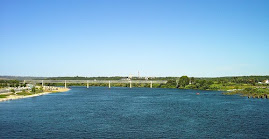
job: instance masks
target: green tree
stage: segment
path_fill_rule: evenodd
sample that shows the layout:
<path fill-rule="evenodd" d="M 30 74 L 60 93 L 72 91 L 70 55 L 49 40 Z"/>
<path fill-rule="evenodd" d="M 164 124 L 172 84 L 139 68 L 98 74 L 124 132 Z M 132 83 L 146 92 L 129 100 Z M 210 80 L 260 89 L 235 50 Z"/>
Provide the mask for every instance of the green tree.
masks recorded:
<path fill-rule="evenodd" d="M 43 87 L 40 87 L 39 90 L 41 92 L 43 92 Z"/>
<path fill-rule="evenodd" d="M 180 76 L 178 83 L 179 87 L 183 88 L 187 85 L 189 84 L 190 80 L 188 77 L 189 76 L 182 76 L 181 78 Z"/>
<path fill-rule="evenodd" d="M 36 92 L 35 85 L 31 90 L 32 92 Z"/>
<path fill-rule="evenodd" d="M 190 83 L 193 84 L 195 81 L 194 77 L 191 77 L 190 79 Z"/>
<path fill-rule="evenodd" d="M 166 85 L 169 89 L 170 87 L 173 88 L 177 87 L 177 85 L 176 80 L 168 80 L 166 84 Z"/>

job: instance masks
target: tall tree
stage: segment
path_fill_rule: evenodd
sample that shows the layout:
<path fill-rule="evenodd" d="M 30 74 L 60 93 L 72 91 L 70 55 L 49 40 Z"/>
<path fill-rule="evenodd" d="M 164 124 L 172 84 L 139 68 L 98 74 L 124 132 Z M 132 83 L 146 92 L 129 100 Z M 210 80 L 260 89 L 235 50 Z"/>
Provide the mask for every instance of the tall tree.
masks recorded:
<path fill-rule="evenodd" d="M 183 76 L 179 78 L 178 84 L 180 87 L 184 87 L 189 84 L 190 80 L 188 77 L 189 76 Z"/>
<path fill-rule="evenodd" d="M 194 77 L 191 77 L 190 79 L 190 83 L 193 84 L 195 80 Z"/>

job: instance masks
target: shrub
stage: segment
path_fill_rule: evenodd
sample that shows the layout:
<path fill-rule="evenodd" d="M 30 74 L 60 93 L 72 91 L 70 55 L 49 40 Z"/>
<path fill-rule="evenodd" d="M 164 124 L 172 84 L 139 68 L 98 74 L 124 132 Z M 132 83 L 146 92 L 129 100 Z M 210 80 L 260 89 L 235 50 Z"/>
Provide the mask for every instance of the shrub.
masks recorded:
<path fill-rule="evenodd" d="M 192 84 L 185 86 L 185 89 L 196 89 L 196 86 Z"/>
<path fill-rule="evenodd" d="M 34 86 L 31 90 L 32 92 L 36 92 L 36 90 Z"/>
<path fill-rule="evenodd" d="M 15 93 L 15 90 L 13 89 L 10 90 L 12 91 L 10 92 Z"/>

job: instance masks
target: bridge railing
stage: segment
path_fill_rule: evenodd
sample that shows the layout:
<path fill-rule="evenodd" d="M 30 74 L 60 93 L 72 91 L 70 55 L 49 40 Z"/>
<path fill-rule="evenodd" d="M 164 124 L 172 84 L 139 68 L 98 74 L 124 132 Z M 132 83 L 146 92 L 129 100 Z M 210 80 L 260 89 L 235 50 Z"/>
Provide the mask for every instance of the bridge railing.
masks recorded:
<path fill-rule="evenodd" d="M 25 83 L 131 83 L 129 82 L 134 83 L 160 83 L 158 84 L 164 83 L 164 84 L 168 81 L 162 80 L 24 80 Z"/>

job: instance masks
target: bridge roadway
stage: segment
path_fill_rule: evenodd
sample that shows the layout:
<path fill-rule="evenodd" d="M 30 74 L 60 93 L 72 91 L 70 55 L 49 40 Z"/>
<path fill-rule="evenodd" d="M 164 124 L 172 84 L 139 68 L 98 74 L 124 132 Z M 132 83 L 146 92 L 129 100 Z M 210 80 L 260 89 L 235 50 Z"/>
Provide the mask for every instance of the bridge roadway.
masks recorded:
<path fill-rule="evenodd" d="M 132 88 L 132 83 L 141 83 L 148 84 L 146 83 L 150 84 L 150 88 L 152 88 L 152 84 L 154 83 L 159 84 L 165 84 L 168 82 L 164 80 L 24 80 L 24 83 L 30 83 L 34 84 L 37 83 L 41 83 L 43 87 L 44 83 L 63 83 L 65 84 L 65 88 L 67 87 L 67 83 L 83 83 L 87 84 L 87 88 L 89 88 L 89 83 L 104 83 L 108 84 L 109 89 L 110 88 L 112 83 L 128 83 L 130 84 L 130 88 Z"/>

